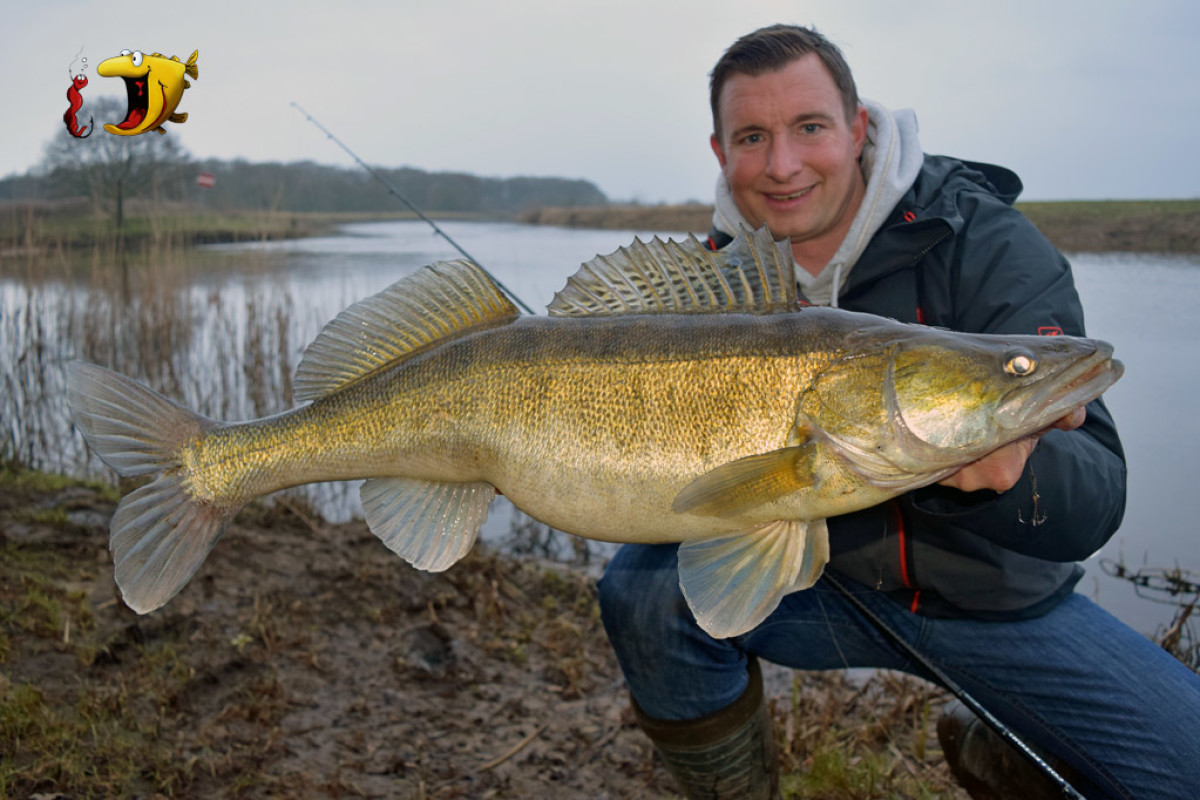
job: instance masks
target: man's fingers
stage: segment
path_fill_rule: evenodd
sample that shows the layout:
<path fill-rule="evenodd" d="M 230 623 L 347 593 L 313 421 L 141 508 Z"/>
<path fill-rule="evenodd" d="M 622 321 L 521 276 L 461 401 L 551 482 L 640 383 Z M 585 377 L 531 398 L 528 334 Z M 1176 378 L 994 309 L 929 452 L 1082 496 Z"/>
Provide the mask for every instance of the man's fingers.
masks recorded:
<path fill-rule="evenodd" d="M 1081 426 L 1086 419 L 1086 408 L 1081 406 L 1075 409 L 1071 412 L 1054 423 L 1051 427 L 1063 430 L 1073 430 Z"/>

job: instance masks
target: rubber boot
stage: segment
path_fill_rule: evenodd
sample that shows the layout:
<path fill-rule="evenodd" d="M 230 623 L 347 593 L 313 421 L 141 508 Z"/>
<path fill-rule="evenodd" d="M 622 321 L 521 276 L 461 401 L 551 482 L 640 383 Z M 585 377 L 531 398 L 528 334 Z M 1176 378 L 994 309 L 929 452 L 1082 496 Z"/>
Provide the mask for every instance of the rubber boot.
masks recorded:
<path fill-rule="evenodd" d="M 774 800 L 778 798 L 778 766 L 772 725 L 764 701 L 762 677 L 757 661 L 751 657 L 749 664 L 749 683 L 743 694 L 728 707 L 696 720 L 666 721 L 649 718 L 634 701 L 633 706 L 638 721 L 688 800 Z"/>
<path fill-rule="evenodd" d="M 949 766 L 955 778 L 974 800 L 1053 800 L 1064 797 L 1061 787 L 961 703 L 956 700 L 945 707 L 937 723 L 937 735 Z M 1037 754 L 1078 790 L 1083 790 L 1085 785 L 1076 771 L 1056 758 L 1037 749 Z"/>

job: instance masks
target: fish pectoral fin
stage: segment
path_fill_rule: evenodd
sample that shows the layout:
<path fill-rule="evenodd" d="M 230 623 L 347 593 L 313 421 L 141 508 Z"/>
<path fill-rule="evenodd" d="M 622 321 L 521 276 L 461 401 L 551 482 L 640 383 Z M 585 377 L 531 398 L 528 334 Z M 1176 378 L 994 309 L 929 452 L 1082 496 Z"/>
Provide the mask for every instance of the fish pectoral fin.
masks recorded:
<path fill-rule="evenodd" d="M 679 578 L 682 591 L 699 625 L 714 638 L 726 638 L 743 634 L 756 627 L 776 609 L 784 595 L 810 587 L 817 581 L 829 559 L 828 530 L 824 519 L 814 521 L 780 520 L 731 536 L 685 542 L 679 546 Z"/>
<path fill-rule="evenodd" d="M 749 456 L 720 466 L 697 478 L 680 491 L 673 502 L 673 511 L 708 516 L 727 517 L 780 498 L 789 493 L 813 486 L 815 481 L 812 463 L 816 445 L 812 441 L 766 453 Z"/>
<path fill-rule="evenodd" d="M 433 572 L 444 571 L 464 556 L 473 546 L 496 491 L 489 483 L 442 483 L 399 478 L 366 480 L 359 491 L 368 528 L 390 549 L 416 568 Z"/>

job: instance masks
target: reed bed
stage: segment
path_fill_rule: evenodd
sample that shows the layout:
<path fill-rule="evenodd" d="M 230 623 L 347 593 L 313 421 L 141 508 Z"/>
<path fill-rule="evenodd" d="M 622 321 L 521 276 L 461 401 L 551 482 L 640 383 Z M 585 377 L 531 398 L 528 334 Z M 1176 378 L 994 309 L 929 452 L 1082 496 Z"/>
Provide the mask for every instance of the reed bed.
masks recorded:
<path fill-rule="evenodd" d="M 283 411 L 293 404 L 292 375 L 303 349 L 323 321 L 298 312 L 299 300 L 270 282 L 206 285 L 190 274 L 193 264 L 178 247 L 150 248 L 135 254 L 122 254 L 98 246 L 85 254 L 41 256 L 34 262 L 9 265 L 0 278 L 0 457 L 36 469 L 81 477 L 111 479 L 111 473 L 91 452 L 72 425 L 65 395 L 67 363 L 80 359 L 106 366 L 142 382 L 199 413 L 221 421 L 242 420 Z"/>

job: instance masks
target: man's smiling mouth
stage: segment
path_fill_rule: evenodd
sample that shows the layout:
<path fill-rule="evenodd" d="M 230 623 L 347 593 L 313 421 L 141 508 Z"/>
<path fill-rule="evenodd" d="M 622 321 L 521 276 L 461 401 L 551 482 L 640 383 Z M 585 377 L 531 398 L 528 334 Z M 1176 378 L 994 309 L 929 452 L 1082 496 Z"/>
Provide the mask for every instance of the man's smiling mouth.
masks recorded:
<path fill-rule="evenodd" d="M 788 194 L 774 194 L 766 193 L 766 197 L 773 201 L 783 202 L 797 199 L 804 196 L 812 191 L 813 185 Z"/>

